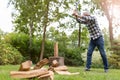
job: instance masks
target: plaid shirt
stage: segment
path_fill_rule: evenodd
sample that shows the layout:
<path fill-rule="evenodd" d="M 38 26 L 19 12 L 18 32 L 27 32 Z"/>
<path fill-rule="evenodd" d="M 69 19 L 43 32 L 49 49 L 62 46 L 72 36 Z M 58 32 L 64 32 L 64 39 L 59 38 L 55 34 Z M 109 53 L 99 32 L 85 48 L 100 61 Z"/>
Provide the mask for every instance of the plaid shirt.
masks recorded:
<path fill-rule="evenodd" d="M 90 35 L 90 37 L 94 40 L 100 37 L 101 35 L 102 37 L 102 33 L 98 25 L 96 18 L 92 16 L 84 16 L 81 18 L 77 18 L 77 20 L 79 23 L 86 24 L 87 27 L 89 31 Z"/>

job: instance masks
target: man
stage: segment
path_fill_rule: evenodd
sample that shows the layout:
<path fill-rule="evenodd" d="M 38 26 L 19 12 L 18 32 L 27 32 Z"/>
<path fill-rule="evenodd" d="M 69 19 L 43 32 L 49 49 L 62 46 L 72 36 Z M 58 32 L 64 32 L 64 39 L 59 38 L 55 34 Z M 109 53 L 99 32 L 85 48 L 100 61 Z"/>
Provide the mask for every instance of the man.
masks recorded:
<path fill-rule="evenodd" d="M 76 19 L 79 23 L 86 24 L 87 27 L 90 34 L 90 39 L 91 37 L 88 49 L 87 54 L 86 66 L 85 71 L 90 71 L 91 65 L 92 55 L 95 48 L 96 47 L 97 47 L 101 55 L 103 61 L 104 67 L 104 71 L 107 72 L 108 72 L 108 63 L 105 50 L 104 49 L 104 42 L 103 38 L 102 33 L 98 25 L 96 18 L 90 15 L 90 13 L 86 11 L 86 12 L 83 13 L 83 16 L 77 14 L 79 13 L 75 10 L 74 9 L 73 16 L 77 17 L 76 18 Z"/>

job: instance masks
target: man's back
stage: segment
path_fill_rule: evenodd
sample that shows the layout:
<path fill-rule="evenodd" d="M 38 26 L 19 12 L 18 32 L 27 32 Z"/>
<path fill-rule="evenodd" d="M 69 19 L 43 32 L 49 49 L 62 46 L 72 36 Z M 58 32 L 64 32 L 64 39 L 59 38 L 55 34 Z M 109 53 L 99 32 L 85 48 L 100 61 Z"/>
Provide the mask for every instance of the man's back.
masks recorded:
<path fill-rule="evenodd" d="M 101 35 L 102 37 L 102 33 L 98 25 L 98 23 L 95 17 L 93 16 L 82 16 L 82 18 L 81 19 L 77 19 L 77 21 L 81 23 L 86 24 L 87 27 L 89 31 L 90 35 L 90 37 L 94 40 L 100 37 Z"/>

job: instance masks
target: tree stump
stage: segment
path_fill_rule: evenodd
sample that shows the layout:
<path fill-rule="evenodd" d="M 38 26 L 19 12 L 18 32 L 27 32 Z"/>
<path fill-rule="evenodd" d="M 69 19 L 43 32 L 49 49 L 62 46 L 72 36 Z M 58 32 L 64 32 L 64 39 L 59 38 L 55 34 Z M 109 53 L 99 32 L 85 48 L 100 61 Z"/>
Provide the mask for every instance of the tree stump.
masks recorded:
<path fill-rule="evenodd" d="M 53 62 L 54 64 L 55 59 L 58 63 L 57 64 L 57 66 L 60 65 L 58 66 L 63 66 L 64 64 L 64 58 L 63 57 L 59 57 L 58 52 L 58 42 L 56 42 L 54 46 L 54 56 L 53 57 L 49 57 L 49 63 L 51 67 Z M 53 67 L 54 67 L 54 66 L 53 65 Z"/>

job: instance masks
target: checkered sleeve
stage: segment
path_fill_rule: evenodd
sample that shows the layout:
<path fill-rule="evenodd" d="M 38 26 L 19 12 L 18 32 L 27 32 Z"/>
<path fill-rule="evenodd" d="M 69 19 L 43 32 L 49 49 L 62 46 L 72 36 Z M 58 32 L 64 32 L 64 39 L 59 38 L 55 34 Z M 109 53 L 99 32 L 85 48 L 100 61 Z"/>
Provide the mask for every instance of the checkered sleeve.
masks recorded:
<path fill-rule="evenodd" d="M 81 23 L 82 24 L 86 24 L 86 21 L 85 20 L 80 18 L 76 18 L 77 22 Z"/>
<path fill-rule="evenodd" d="M 94 21 L 96 19 L 94 17 L 90 16 L 83 16 L 82 19 L 84 19 L 86 21 Z"/>

